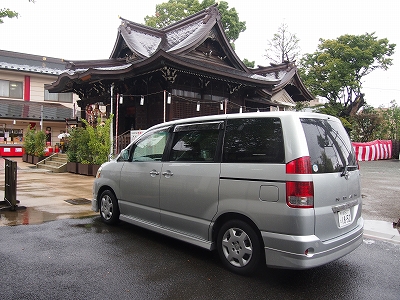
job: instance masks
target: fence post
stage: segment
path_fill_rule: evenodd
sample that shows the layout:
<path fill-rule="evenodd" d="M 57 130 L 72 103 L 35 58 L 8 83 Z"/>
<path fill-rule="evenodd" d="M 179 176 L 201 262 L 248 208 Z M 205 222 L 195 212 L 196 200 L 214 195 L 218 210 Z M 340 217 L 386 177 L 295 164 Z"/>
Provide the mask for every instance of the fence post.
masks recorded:
<path fill-rule="evenodd" d="M 9 203 L 10 207 L 11 205 L 11 210 L 16 210 L 17 204 L 18 202 L 16 198 L 17 176 L 17 163 L 18 162 L 7 159 L 5 159 L 5 187 L 4 200 Z"/>
<path fill-rule="evenodd" d="M 395 159 L 397 158 L 400 159 L 400 148 L 399 150 L 400 146 L 400 141 L 398 140 L 392 140 L 392 158 Z"/>

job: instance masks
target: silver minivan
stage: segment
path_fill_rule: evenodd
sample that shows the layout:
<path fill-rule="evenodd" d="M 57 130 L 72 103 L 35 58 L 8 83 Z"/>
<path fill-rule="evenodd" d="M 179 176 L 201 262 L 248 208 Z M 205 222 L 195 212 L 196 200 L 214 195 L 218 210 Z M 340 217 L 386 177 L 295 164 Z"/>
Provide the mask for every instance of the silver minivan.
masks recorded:
<path fill-rule="evenodd" d="M 313 113 L 287 112 L 255 113 L 219 115 L 177 120 L 154 126 L 146 131 L 121 152 L 116 159 L 101 166 L 94 181 L 92 209 L 99 212 L 103 222 L 112 224 L 122 220 L 210 250 L 216 249 L 223 263 L 229 270 L 241 274 L 250 274 L 262 263 L 272 267 L 302 269 L 319 266 L 339 258 L 354 250 L 362 243 L 363 225 L 359 170 L 351 142 L 339 119 L 331 116 Z"/>

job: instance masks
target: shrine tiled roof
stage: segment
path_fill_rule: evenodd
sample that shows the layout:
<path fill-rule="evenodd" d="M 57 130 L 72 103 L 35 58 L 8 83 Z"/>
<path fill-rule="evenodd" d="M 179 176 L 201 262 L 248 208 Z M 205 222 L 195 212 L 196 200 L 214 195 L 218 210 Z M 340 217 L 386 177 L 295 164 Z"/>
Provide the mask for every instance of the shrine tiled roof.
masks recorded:
<path fill-rule="evenodd" d="M 228 56 L 232 64 L 243 71 L 247 72 L 247 69 L 238 57 L 232 48 L 223 31 L 220 19 L 221 17 L 216 5 L 215 5 L 182 20 L 160 29 L 150 27 L 121 18 L 121 22 L 117 39 L 113 50 L 109 58 L 126 58 L 129 60 L 135 60 L 138 58 L 148 58 L 155 54 L 157 51 L 162 50 L 168 53 L 184 55 L 193 50 L 206 40 L 210 35 L 214 39 L 218 38 L 226 52 L 225 55 Z"/>
<path fill-rule="evenodd" d="M 161 37 L 154 34 L 150 31 L 130 30 L 131 23 L 125 19 L 120 27 L 119 31 L 123 39 L 128 46 L 132 51 L 145 57 L 150 57 L 158 48 L 161 42 Z"/>

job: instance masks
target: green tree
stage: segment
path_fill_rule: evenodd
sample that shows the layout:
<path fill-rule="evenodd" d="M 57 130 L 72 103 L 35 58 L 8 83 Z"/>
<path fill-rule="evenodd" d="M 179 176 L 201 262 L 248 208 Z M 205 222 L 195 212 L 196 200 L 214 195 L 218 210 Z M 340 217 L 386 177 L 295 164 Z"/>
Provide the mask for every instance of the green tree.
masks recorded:
<path fill-rule="evenodd" d="M 250 61 L 245 58 L 244 60 L 243 58 L 243 62 L 246 67 L 250 68 L 254 68 L 255 64 L 255 61 Z"/>
<path fill-rule="evenodd" d="M 0 8 L 0 24 L 3 23 L 4 23 L 3 18 L 7 17 L 8 18 L 12 18 L 17 17 L 17 19 L 19 15 L 18 12 L 11 10 L 8 8 Z M 30 2 L 35 2 L 35 0 L 27 0 Z"/>
<path fill-rule="evenodd" d="M 362 86 L 362 79 L 376 69 L 382 69 L 387 70 L 392 64 L 392 60 L 390 57 L 394 54 L 395 44 L 390 44 L 387 38 L 379 39 L 372 33 L 367 33 L 362 35 L 343 35 L 334 40 L 328 40 L 320 39 L 320 43 L 317 51 L 311 54 L 307 54 L 301 59 L 299 69 L 303 82 L 312 93 L 327 98 L 331 104 L 338 102 L 343 103 L 345 110 L 347 116 L 355 105 L 359 108 L 364 105 L 364 98 L 361 92 Z"/>
<path fill-rule="evenodd" d="M 299 55 L 300 49 L 298 44 L 299 40 L 296 35 L 288 31 L 288 25 L 284 23 L 279 26 L 277 34 L 276 32 L 272 39 L 268 41 L 268 48 L 266 51 L 265 57 L 275 63 L 282 63 L 286 61 L 295 61 Z"/>
<path fill-rule="evenodd" d="M 18 17 L 18 13 L 7 8 L 3 8 L 1 9 L 0 10 L 0 24 L 3 23 L 4 23 L 3 18 L 7 17 L 10 18 Z"/>
<path fill-rule="evenodd" d="M 384 139 L 399 140 L 400 138 L 400 108 L 397 104 L 395 100 L 393 100 L 392 102 L 391 100 L 391 105 L 388 109 L 384 109 L 382 106 L 380 109 L 383 121 L 379 128 L 380 128 L 381 132 L 381 134 L 380 139 Z"/>
<path fill-rule="evenodd" d="M 376 139 L 380 139 L 380 127 L 383 121 L 381 115 L 377 113 L 375 109 L 368 105 L 366 105 L 361 113 L 348 117 L 351 123 L 351 131 L 350 135 L 352 140 L 358 142 L 368 142 L 372 141 Z"/>
<path fill-rule="evenodd" d="M 201 3 L 197 0 L 170 0 L 166 2 L 156 5 L 156 12 L 154 16 L 146 16 L 144 20 L 145 21 L 145 25 L 156 28 L 163 28 L 175 22 L 179 21 L 204 9 L 215 4 L 216 0 L 203 0 Z M 225 33 L 230 43 L 233 45 L 241 32 L 245 31 L 246 27 L 246 22 L 241 22 L 235 8 L 229 9 L 228 2 L 222 1 L 218 3 L 218 8 L 221 14 L 221 22 L 225 30 Z"/>

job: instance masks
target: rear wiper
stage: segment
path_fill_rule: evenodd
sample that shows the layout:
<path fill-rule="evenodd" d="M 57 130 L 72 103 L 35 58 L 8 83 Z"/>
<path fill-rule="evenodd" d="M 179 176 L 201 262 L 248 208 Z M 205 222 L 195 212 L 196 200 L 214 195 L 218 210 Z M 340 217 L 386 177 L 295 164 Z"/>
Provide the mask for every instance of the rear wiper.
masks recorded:
<path fill-rule="evenodd" d="M 356 170 L 357 168 L 357 166 L 355 165 L 345 165 L 343 168 L 341 175 L 341 177 L 346 177 L 346 179 L 349 175 L 349 171 Z"/>
<path fill-rule="evenodd" d="M 343 168 L 342 166 L 343 171 L 342 169 L 341 177 L 348 176 L 349 172 L 348 171 L 348 167 L 346 164 Z"/>

